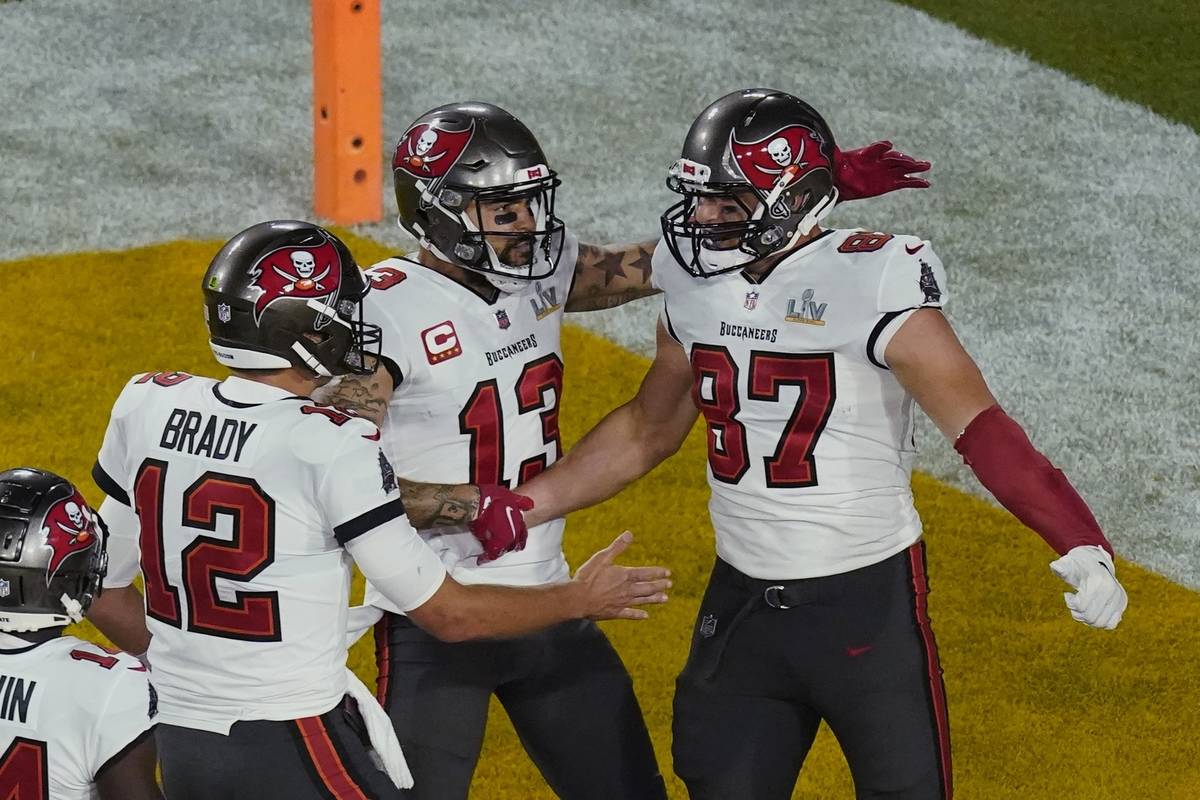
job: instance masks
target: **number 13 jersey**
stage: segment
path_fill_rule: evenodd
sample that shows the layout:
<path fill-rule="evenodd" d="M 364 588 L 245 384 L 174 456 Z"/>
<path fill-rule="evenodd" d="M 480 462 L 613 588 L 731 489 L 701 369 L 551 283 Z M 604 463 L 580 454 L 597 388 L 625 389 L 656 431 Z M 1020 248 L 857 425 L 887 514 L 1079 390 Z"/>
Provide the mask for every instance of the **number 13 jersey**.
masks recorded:
<path fill-rule="evenodd" d="M 719 556 L 746 574 L 765 579 L 795 579 L 842 573 L 878 562 L 914 543 L 922 532 L 909 485 L 914 452 L 913 401 L 888 369 L 883 355 L 893 335 L 918 307 L 941 307 L 946 299 L 944 269 L 929 244 L 916 237 L 849 230 L 828 230 L 781 261 L 757 282 L 737 271 L 710 278 L 694 278 L 678 266 L 663 243 L 656 249 L 653 266 L 654 283 L 666 293 L 662 323 L 687 354 L 693 370 L 693 399 L 707 421 L 711 515 Z"/>
<path fill-rule="evenodd" d="M 373 286 L 364 303 L 364 318 L 383 329 L 383 354 L 399 374 L 382 428 L 385 452 L 391 457 L 398 476 L 417 482 L 520 485 L 553 463 L 561 456 L 558 421 L 563 373 L 560 330 L 578 251 L 576 238 L 567 232 L 556 272 L 513 293 L 500 292 L 492 303 L 437 271 L 405 259 L 391 258 L 367 270 Z M 530 529 L 527 547 L 480 566 L 476 562 L 483 549 L 465 525 L 420 532 L 455 579 L 463 583 L 530 585 L 566 580 L 570 574 L 561 548 L 564 520 L 558 519 Z M 380 594 L 369 587 L 365 602 L 395 611 Z"/>

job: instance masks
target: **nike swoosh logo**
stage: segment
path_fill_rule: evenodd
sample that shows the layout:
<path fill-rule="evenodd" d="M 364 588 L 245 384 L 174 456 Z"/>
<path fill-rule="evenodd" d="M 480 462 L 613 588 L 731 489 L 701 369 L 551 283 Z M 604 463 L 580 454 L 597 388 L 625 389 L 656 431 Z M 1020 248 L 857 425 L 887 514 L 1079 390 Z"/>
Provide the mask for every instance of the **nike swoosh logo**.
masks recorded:
<path fill-rule="evenodd" d="M 912 247 L 905 245 L 905 250 L 909 255 L 913 255 L 920 251 L 925 245 L 922 243 L 914 247 Z"/>
<path fill-rule="evenodd" d="M 866 653 L 873 649 L 873 645 L 867 645 L 859 647 L 846 647 L 846 654 L 851 657 L 856 657 Z"/>

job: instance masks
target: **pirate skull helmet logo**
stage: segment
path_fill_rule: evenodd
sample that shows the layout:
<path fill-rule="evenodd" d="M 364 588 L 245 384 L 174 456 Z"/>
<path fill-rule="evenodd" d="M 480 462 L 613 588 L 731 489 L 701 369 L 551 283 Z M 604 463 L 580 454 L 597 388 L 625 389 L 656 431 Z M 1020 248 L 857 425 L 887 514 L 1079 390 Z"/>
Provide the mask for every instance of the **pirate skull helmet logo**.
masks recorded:
<path fill-rule="evenodd" d="M 763 191 L 770 191 L 779 180 L 786 174 L 793 182 L 812 170 L 823 168 L 832 172 L 832 164 L 822 151 L 822 138 L 816 131 L 801 125 L 789 125 L 752 142 L 740 142 L 731 131 L 730 146 L 737 168 L 751 185 Z"/>
<path fill-rule="evenodd" d="M 255 322 L 259 324 L 263 312 L 272 302 L 284 298 L 315 298 L 330 306 L 335 305 L 340 288 L 341 260 L 337 249 L 324 231 L 315 231 L 309 241 L 283 247 L 267 253 L 252 266 L 249 274 L 254 278 L 250 288 L 257 293 L 255 300 Z M 327 319 L 317 321 L 318 328 L 328 323 Z"/>
<path fill-rule="evenodd" d="M 772 159 L 780 166 L 789 166 L 792 162 L 792 153 L 790 145 L 785 137 L 780 137 L 773 139 L 767 146 L 767 150 Z"/>
<path fill-rule="evenodd" d="M 41 531 L 45 546 L 53 552 L 48 562 L 46 580 L 48 585 L 66 559 L 75 554 L 90 550 L 99 540 L 96 530 L 94 515 L 77 489 L 72 496 L 58 501 L 47 511 Z"/>
<path fill-rule="evenodd" d="M 404 133 L 397 145 L 393 158 L 392 170 L 402 170 L 415 177 L 431 179 L 445 175 L 459 158 L 469 143 L 474 133 L 474 119 L 466 128 L 459 131 L 447 130 L 428 123 L 415 125 Z"/>

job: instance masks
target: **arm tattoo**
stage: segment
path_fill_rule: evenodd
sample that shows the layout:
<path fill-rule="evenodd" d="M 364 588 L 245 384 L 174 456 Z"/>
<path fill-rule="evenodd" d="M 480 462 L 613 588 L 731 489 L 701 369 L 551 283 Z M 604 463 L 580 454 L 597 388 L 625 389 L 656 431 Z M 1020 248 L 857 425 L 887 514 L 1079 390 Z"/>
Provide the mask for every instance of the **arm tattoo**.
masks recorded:
<path fill-rule="evenodd" d="M 334 384 L 323 387 L 314 394 L 314 399 L 325 405 L 333 405 L 349 409 L 381 426 L 386 413 L 390 395 L 385 379 L 390 380 L 386 372 L 368 375 L 344 375 Z"/>
<path fill-rule="evenodd" d="M 422 483 L 399 479 L 402 500 L 410 522 L 415 528 L 422 529 L 453 526 L 462 527 L 475 518 L 479 504 L 479 492 L 476 486 L 465 484 L 438 484 Z"/>
<path fill-rule="evenodd" d="M 630 301 L 657 293 L 650 283 L 652 257 L 656 241 L 611 248 L 580 244 L 577 265 L 577 279 L 567 306 L 567 311 L 588 311 L 614 307 Z"/>

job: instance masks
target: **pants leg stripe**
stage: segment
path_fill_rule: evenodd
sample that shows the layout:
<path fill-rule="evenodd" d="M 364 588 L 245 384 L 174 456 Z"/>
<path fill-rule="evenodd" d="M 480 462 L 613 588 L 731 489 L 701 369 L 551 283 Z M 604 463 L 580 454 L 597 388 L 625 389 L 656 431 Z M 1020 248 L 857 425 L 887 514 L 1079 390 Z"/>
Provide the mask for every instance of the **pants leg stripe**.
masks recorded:
<path fill-rule="evenodd" d="M 914 615 L 922 641 L 938 751 L 941 782 L 944 800 L 951 800 L 953 796 L 951 757 L 947 704 L 936 643 L 928 614 L 927 601 L 928 584 L 926 574 L 923 542 L 918 542 L 908 549 L 909 567 L 914 599 Z"/>
<path fill-rule="evenodd" d="M 376 695 L 379 702 L 384 708 L 388 708 L 389 692 L 391 684 L 390 671 L 389 614 L 385 613 L 381 619 L 374 626 L 375 649 L 378 674 Z"/>
<path fill-rule="evenodd" d="M 337 751 L 328 731 L 320 717 L 309 717 L 296 720 L 305 750 L 325 789 L 333 800 L 370 800 L 369 796 L 350 775 L 342 758 Z"/>

